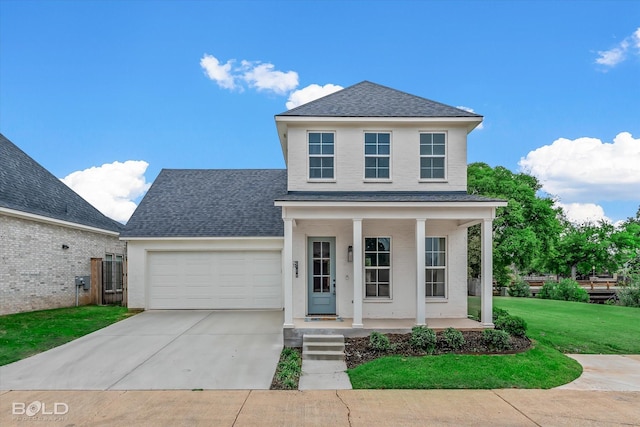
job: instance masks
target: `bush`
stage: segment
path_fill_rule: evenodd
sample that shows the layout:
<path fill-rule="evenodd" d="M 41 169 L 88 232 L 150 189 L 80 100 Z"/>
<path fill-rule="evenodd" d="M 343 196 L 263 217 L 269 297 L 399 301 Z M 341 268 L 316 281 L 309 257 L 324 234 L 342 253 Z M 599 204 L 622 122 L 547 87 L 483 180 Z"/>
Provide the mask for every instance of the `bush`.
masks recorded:
<path fill-rule="evenodd" d="M 276 376 L 277 378 L 285 389 L 298 389 L 298 383 L 301 372 L 301 358 L 299 350 L 294 348 L 285 347 L 281 353 L 281 357 L 276 370 Z"/>
<path fill-rule="evenodd" d="M 623 288 L 619 289 L 618 293 L 618 297 L 621 305 L 632 307 L 640 307 L 640 278 L 636 277 L 629 285 Z"/>
<path fill-rule="evenodd" d="M 370 347 L 375 351 L 384 352 L 390 351 L 392 349 L 392 345 L 390 343 L 389 338 L 385 335 L 379 332 L 374 331 L 370 333 L 369 343 Z"/>
<path fill-rule="evenodd" d="M 522 337 L 526 336 L 527 325 L 525 320 L 517 316 L 508 315 L 500 317 L 494 321 L 496 329 L 504 331 L 513 336 Z"/>
<path fill-rule="evenodd" d="M 444 340 L 449 348 L 456 350 L 460 348 L 464 345 L 465 341 L 462 332 L 450 327 L 444 331 L 442 335 Z"/>
<path fill-rule="evenodd" d="M 538 295 L 541 299 L 547 299 L 582 302 L 589 302 L 589 293 L 584 289 L 575 281 L 571 279 L 564 279 L 559 282 L 549 281 L 545 282 Z"/>
<path fill-rule="evenodd" d="M 494 322 L 499 318 L 505 316 L 509 316 L 509 315 L 508 311 L 503 309 L 497 308 L 494 307 L 493 310 L 492 317 Z"/>
<path fill-rule="evenodd" d="M 513 282 L 509 284 L 508 288 L 508 292 L 509 296 L 516 297 L 531 297 L 530 284 L 521 278 L 518 278 Z"/>
<path fill-rule="evenodd" d="M 494 329 L 485 329 L 482 334 L 483 340 L 487 346 L 494 350 L 507 350 L 511 348 L 510 335 L 506 331 Z"/>
<path fill-rule="evenodd" d="M 431 354 L 435 348 L 436 344 L 436 335 L 434 331 L 430 329 L 425 326 L 416 326 L 412 328 L 411 336 L 409 343 L 414 349 L 418 349 L 423 350 Z"/>

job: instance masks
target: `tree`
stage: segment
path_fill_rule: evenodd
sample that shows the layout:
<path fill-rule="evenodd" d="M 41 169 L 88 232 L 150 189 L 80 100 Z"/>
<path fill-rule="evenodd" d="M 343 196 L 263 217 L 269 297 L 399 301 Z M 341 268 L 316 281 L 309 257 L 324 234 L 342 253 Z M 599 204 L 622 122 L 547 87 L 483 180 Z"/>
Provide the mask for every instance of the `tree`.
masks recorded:
<path fill-rule="evenodd" d="M 468 166 L 468 193 L 507 199 L 508 206 L 497 209 L 496 217 L 493 223 L 494 239 L 493 263 L 494 267 L 494 277 L 499 284 L 508 284 L 511 279 L 511 273 L 529 272 L 546 267 L 550 255 L 555 254 L 556 239 L 562 229 L 558 216 L 558 212 L 553 206 L 554 202 L 551 198 L 537 196 L 541 186 L 535 177 L 524 173 L 515 174 L 506 168 L 499 166 L 493 168 L 484 163 L 473 163 Z M 469 262 L 470 274 L 474 276 L 479 275 L 480 245 L 479 226 L 469 228 Z"/>

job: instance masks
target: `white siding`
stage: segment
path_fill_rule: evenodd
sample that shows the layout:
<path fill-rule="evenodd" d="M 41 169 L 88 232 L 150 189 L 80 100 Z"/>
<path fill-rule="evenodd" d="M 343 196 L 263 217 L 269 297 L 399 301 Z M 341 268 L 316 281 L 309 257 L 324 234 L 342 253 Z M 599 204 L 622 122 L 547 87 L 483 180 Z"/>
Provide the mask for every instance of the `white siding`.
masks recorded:
<path fill-rule="evenodd" d="M 467 155 L 466 147 L 467 139 L 467 132 L 465 127 L 454 127 L 450 124 L 445 127 L 435 124 L 391 125 L 383 123 L 341 124 L 290 124 L 287 131 L 288 145 L 288 190 L 293 191 L 466 191 Z M 335 131 L 335 182 L 314 182 L 308 179 L 307 131 Z M 364 178 L 364 133 L 368 131 L 379 131 L 390 132 L 392 136 L 391 149 L 391 182 L 366 182 Z M 446 182 L 420 182 L 419 132 L 436 132 L 447 132 L 447 161 Z"/>

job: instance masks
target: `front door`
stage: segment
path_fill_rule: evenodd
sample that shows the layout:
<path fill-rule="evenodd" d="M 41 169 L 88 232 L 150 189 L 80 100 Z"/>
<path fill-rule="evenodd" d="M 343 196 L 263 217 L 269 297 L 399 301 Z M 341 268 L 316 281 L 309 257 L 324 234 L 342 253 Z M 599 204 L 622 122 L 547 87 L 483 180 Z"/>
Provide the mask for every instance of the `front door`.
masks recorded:
<path fill-rule="evenodd" d="M 336 315 L 335 267 L 335 237 L 309 237 L 308 243 L 308 315 Z"/>

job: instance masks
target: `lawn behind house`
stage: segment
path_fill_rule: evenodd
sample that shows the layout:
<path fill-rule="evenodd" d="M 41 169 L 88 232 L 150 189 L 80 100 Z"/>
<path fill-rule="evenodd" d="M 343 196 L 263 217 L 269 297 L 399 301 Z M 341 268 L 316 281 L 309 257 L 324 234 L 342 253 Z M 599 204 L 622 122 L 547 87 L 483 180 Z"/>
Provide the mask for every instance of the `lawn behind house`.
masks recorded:
<path fill-rule="evenodd" d="M 407 388 L 411 389 L 458 388 L 484 389 L 499 388 L 552 388 L 572 381 L 581 374 L 582 368 L 577 362 L 562 353 L 570 353 L 640 354 L 640 310 L 636 308 L 527 298 L 495 297 L 494 306 L 526 319 L 528 326 L 528 336 L 535 341 L 535 347 L 524 353 L 513 355 L 448 355 L 417 357 L 384 357 L 357 367 L 348 371 L 353 388 Z M 475 300 L 470 298 L 470 307 L 480 306 Z"/>
<path fill-rule="evenodd" d="M 4 365 L 30 356 L 58 346 L 126 318 L 130 315 L 126 307 L 106 306 L 81 306 L 75 307 L 22 313 L 0 316 L 0 365 Z"/>

